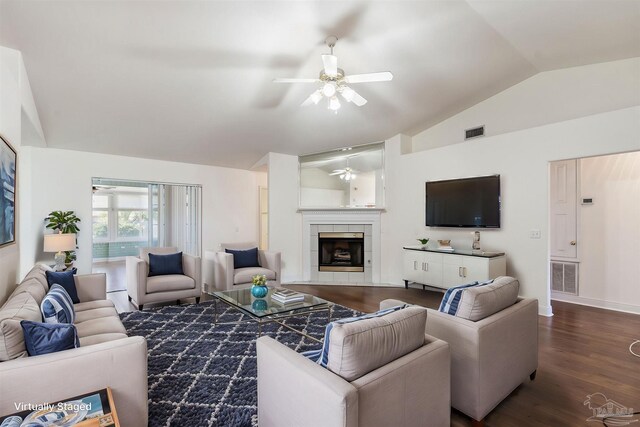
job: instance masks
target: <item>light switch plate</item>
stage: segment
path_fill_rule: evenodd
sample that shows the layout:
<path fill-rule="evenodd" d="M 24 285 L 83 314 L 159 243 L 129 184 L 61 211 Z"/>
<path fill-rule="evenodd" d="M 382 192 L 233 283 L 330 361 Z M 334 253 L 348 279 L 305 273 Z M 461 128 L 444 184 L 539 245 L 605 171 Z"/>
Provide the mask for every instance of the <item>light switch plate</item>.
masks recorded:
<path fill-rule="evenodd" d="M 541 231 L 536 229 L 532 229 L 531 231 L 530 229 L 529 238 L 532 239 L 541 239 Z"/>

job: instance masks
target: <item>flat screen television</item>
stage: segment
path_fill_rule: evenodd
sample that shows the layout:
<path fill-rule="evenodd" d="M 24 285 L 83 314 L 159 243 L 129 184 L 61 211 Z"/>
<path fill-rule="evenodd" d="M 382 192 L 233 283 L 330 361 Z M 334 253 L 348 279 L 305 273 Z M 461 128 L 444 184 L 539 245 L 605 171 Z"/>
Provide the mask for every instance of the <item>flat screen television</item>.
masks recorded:
<path fill-rule="evenodd" d="M 501 209 L 500 190 L 500 175 L 487 176 L 459 179 L 426 182 L 426 225 L 432 227 L 492 228 L 500 228 L 500 213 Z"/>

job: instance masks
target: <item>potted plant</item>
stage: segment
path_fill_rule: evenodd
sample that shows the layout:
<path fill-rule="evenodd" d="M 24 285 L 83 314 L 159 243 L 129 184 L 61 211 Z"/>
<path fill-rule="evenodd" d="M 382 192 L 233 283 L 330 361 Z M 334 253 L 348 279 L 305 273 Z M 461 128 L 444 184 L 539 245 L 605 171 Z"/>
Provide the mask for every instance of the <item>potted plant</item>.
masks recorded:
<path fill-rule="evenodd" d="M 422 249 L 427 249 L 427 243 L 429 242 L 429 238 L 418 238 L 420 239 L 416 239 L 421 243 L 422 247 Z"/>
<path fill-rule="evenodd" d="M 263 298 L 268 294 L 267 280 L 266 275 L 261 275 L 260 274 L 252 276 L 252 287 L 251 292 L 254 297 L 259 298 Z"/>
<path fill-rule="evenodd" d="M 62 233 L 78 233 L 80 230 L 77 224 L 82 221 L 77 217 L 73 211 L 51 211 L 44 221 L 48 221 L 46 228 Z M 65 251 L 65 263 L 69 268 L 77 258 L 75 251 Z"/>

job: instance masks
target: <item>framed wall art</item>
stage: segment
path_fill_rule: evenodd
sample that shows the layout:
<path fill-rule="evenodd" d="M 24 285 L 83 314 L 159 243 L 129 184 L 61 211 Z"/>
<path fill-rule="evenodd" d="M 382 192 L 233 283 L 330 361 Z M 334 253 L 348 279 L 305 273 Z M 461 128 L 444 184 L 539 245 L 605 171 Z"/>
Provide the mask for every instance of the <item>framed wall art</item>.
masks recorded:
<path fill-rule="evenodd" d="M 0 135 L 0 247 L 10 244 L 15 243 L 15 218 L 16 194 L 17 188 L 16 181 L 17 153 L 9 143 Z"/>

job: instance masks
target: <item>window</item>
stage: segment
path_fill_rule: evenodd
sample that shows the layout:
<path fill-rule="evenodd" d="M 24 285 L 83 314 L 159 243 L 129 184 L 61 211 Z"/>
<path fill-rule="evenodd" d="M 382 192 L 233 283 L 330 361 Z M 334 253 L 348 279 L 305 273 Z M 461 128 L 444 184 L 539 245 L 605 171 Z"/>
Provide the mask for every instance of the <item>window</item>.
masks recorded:
<path fill-rule="evenodd" d="M 108 240 L 109 236 L 109 217 L 108 210 L 98 210 L 94 209 L 93 214 L 93 237 L 94 241 Z"/>
<path fill-rule="evenodd" d="M 149 224 L 148 211 L 148 190 L 144 188 L 129 188 L 117 187 L 114 189 L 94 194 L 93 201 L 92 229 L 94 241 L 98 242 L 119 241 L 147 241 Z"/>

